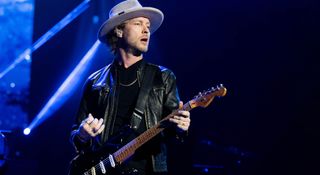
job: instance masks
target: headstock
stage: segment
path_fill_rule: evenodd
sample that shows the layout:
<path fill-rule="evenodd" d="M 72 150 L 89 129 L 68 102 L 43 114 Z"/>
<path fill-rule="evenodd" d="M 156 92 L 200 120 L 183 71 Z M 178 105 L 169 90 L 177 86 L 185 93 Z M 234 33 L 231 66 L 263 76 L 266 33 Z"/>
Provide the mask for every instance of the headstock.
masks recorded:
<path fill-rule="evenodd" d="M 202 92 L 198 92 L 200 93 L 192 99 L 189 103 L 192 109 L 193 108 L 200 106 L 204 108 L 208 106 L 213 100 L 216 96 L 221 97 L 226 95 L 227 91 L 227 89 L 221 84 L 215 88 L 213 87 L 205 91 Z"/>

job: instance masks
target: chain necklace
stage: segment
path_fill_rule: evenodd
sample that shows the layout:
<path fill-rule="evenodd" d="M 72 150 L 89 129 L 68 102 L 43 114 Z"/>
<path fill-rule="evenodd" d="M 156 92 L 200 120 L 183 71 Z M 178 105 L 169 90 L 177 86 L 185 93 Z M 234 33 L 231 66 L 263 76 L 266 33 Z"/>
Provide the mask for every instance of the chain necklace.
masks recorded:
<path fill-rule="evenodd" d="M 119 84 L 122 86 L 127 87 L 131 86 L 137 82 L 137 77 L 134 81 L 128 84 L 124 84 L 119 81 Z"/>

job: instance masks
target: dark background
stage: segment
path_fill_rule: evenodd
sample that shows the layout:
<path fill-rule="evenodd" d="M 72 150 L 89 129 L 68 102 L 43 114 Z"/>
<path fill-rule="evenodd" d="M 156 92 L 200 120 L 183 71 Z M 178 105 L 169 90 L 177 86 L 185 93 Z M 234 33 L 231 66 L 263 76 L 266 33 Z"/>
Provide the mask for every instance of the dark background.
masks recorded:
<path fill-rule="evenodd" d="M 266 0 L 257 1 L 251 0 L 203 1 L 141 0 L 141 4 L 159 8 L 165 13 L 164 25 L 152 36 L 150 50 L 144 57 L 151 62 L 163 65 L 173 70 L 176 75 L 181 99 L 186 102 L 199 92 L 222 83 L 229 90 L 225 97 L 217 99 L 206 109 L 195 109 L 191 112 L 192 120 L 188 138 L 183 145 L 171 145 L 169 161 L 172 174 L 212 174 L 216 175 L 257 174 L 319 174 L 319 146 L 318 141 L 320 137 L 319 116 L 320 83 L 319 78 L 319 33 L 320 29 L 319 18 L 320 7 L 318 1 Z M 109 10 L 117 1 L 92 0 L 89 9 L 55 36 L 33 54 L 31 83 L 30 122 L 53 94 L 95 41 L 97 31 Z M 68 139 L 73 119 L 78 107 L 81 94 L 80 86 L 69 100 L 55 113 L 28 136 L 23 136 L 19 130 L 8 137 L 12 157 L 8 162 L 7 174 L 67 174 L 68 163 L 75 154 Z M 80 0 L 58 0 L 52 1 L 36 0 L 34 23 L 34 42 L 80 3 Z M 110 62 L 110 54 L 105 46 L 100 46 L 93 64 L 83 77 L 78 78 L 83 83 L 88 75 Z M 95 15 L 101 19 L 96 23 L 92 22 Z"/>

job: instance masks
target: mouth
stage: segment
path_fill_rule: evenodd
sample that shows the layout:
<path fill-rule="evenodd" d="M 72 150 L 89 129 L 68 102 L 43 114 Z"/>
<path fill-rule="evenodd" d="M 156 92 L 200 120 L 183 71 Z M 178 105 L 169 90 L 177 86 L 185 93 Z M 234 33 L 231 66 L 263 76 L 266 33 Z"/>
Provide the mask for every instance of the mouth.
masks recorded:
<path fill-rule="evenodd" d="M 148 38 L 142 38 L 139 40 L 143 43 L 148 43 Z"/>

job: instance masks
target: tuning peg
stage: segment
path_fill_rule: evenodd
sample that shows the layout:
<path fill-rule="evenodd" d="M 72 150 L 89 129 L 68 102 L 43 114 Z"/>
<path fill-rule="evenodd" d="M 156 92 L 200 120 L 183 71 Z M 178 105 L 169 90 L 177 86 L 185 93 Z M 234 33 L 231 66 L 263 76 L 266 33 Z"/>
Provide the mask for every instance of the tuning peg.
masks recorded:
<path fill-rule="evenodd" d="M 198 98 L 202 95 L 200 91 L 198 94 L 194 96 L 194 98 Z"/>
<path fill-rule="evenodd" d="M 223 84 L 220 84 L 221 89 L 223 86 L 224 88 Z"/>
<path fill-rule="evenodd" d="M 211 91 L 215 91 L 216 90 L 213 86 L 211 89 Z"/>

